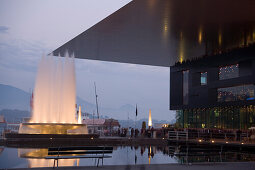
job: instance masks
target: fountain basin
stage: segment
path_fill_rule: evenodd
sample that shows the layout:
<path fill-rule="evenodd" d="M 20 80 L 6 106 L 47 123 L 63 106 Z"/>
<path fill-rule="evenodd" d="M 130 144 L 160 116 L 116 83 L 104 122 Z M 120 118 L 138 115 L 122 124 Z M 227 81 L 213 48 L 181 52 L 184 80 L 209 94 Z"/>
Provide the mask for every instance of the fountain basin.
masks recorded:
<path fill-rule="evenodd" d="M 19 130 L 19 134 L 88 134 L 87 125 L 83 124 L 79 124 L 63 123 L 21 123 L 20 126 Z"/>

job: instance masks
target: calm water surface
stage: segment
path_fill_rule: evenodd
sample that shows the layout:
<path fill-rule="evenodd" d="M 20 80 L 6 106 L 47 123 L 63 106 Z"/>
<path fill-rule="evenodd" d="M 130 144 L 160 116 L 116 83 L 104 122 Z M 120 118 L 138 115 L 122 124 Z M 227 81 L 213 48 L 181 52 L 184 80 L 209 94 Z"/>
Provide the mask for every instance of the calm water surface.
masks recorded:
<path fill-rule="evenodd" d="M 151 146 L 143 147 L 127 147 L 114 147 L 112 155 L 111 153 L 112 158 L 104 158 L 104 165 L 123 165 L 146 164 L 154 164 L 177 163 L 204 162 L 218 162 L 255 161 L 255 154 L 251 153 L 219 152 L 214 152 L 206 153 L 202 152 L 196 153 L 176 153 L 176 151 L 172 151 L 172 147 L 155 147 Z M 52 167 L 54 162 L 53 160 L 44 159 L 44 157 L 48 155 L 48 149 L 42 148 L 34 149 L 36 148 L 7 148 L 2 147 L 0 150 L 0 168 L 21 168 L 44 167 Z M 83 158 L 81 159 L 71 159 L 59 160 L 59 166 L 96 166 L 97 159 L 93 158 Z M 101 166 L 101 160 L 100 163 Z"/>
<path fill-rule="evenodd" d="M 104 165 L 121 165 L 144 164 L 151 164 L 170 163 L 174 163 L 178 162 L 177 158 L 171 157 L 166 153 L 164 155 L 161 147 L 160 149 L 153 147 L 137 147 L 136 149 L 133 147 L 114 147 L 113 153 L 111 154 L 112 158 L 104 158 Z M 53 166 L 53 160 L 47 160 L 43 158 L 46 153 L 47 155 L 48 149 L 43 149 L 37 148 L 39 149 L 29 148 L 1 148 L 0 159 L 0 168 L 10 168 L 45 167 L 49 167 Z M 98 160 L 94 158 L 84 158 L 82 159 L 67 159 L 59 161 L 59 166 L 95 166 Z M 166 149 L 168 148 L 163 148 L 163 150 Z M 100 163 L 101 166 L 101 160 Z"/>

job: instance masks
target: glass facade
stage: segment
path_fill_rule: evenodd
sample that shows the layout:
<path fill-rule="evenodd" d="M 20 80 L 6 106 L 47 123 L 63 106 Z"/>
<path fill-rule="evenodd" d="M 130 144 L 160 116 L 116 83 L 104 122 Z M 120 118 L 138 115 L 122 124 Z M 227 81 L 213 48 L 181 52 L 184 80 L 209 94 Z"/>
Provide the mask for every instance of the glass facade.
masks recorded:
<path fill-rule="evenodd" d="M 219 80 L 223 80 L 228 79 L 235 78 L 239 77 L 239 64 L 234 64 L 236 65 L 232 65 L 221 67 L 219 69 Z"/>
<path fill-rule="evenodd" d="M 183 71 L 183 104 L 186 105 L 188 104 L 188 98 L 189 84 L 189 70 L 185 70 L 187 71 Z"/>
<path fill-rule="evenodd" d="M 235 86 L 234 87 L 222 88 L 217 89 L 218 97 L 218 102 L 238 101 L 243 100 L 254 100 L 254 94 L 255 86 L 252 84 L 249 85 Z"/>
<path fill-rule="evenodd" d="M 178 110 L 176 113 L 176 119 L 177 127 L 182 128 L 211 128 L 232 129 L 247 129 L 251 127 L 251 126 L 255 126 L 255 106 L 251 105 L 250 106 L 240 107 L 232 107 L 234 106 L 221 108 L 218 107 L 206 109 L 192 109 Z"/>
<path fill-rule="evenodd" d="M 201 85 L 207 85 L 207 72 L 201 72 L 201 74 L 200 81 Z"/>

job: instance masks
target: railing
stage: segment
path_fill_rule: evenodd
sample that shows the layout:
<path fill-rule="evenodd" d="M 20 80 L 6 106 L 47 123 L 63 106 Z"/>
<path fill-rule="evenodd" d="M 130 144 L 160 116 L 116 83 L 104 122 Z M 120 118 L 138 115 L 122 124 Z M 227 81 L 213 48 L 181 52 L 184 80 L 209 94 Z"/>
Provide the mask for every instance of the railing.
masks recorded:
<path fill-rule="evenodd" d="M 188 132 L 182 131 L 169 131 L 168 134 L 168 139 L 171 140 L 188 140 Z"/>
<path fill-rule="evenodd" d="M 182 141 L 186 141 L 192 139 L 199 139 L 207 141 L 214 139 L 220 139 L 230 141 L 244 141 L 248 140 L 249 136 L 249 134 L 244 132 L 242 133 L 230 132 L 226 132 L 218 131 L 220 132 L 208 131 L 202 131 L 204 132 L 199 131 L 193 132 L 195 131 L 168 131 L 168 138 L 169 140 Z"/>

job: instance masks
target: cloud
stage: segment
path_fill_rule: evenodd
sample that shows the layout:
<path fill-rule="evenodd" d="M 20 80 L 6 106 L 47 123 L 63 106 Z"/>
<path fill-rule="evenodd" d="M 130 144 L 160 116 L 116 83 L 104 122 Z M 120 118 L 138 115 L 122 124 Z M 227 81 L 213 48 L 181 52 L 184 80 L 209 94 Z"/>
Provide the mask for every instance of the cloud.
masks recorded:
<path fill-rule="evenodd" d="M 5 26 L 0 26 L 0 33 L 7 33 L 8 32 L 9 28 Z"/>
<path fill-rule="evenodd" d="M 26 91 L 34 86 L 34 80 L 36 75 L 38 62 L 39 62 L 43 53 L 47 53 L 49 50 L 46 49 L 44 44 L 38 42 L 30 41 L 26 41 L 21 39 L 17 39 L 5 38 L 3 33 L 0 37 L 0 83 L 11 85 L 22 89 Z"/>
<path fill-rule="evenodd" d="M 10 68 L 14 70 L 21 71 L 19 70 L 34 72 L 36 71 L 37 65 L 40 59 L 43 54 L 48 52 L 50 50 L 47 50 L 43 44 L 39 42 L 31 42 L 19 39 L 14 39 L 10 40 L 0 39 L 0 66 L 3 67 L 10 69 Z"/>

